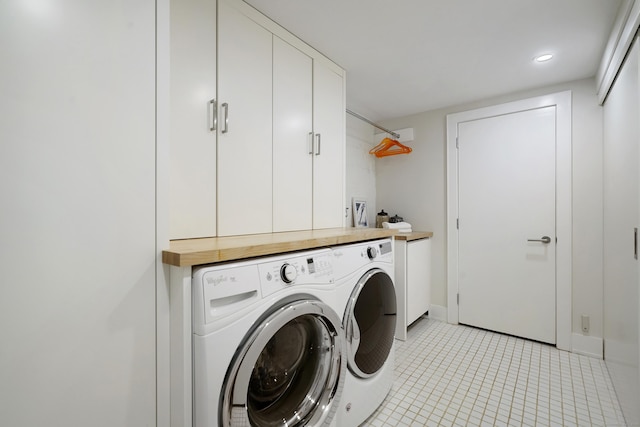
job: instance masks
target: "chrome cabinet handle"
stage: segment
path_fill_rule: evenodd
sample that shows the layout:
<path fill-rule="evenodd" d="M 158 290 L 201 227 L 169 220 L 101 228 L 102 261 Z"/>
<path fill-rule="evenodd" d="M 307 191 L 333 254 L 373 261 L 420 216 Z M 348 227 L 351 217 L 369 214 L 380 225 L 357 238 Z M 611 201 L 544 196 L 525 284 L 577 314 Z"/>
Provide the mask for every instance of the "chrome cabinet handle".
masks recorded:
<path fill-rule="evenodd" d="M 224 110 L 224 127 L 222 130 L 222 132 L 223 134 L 228 132 L 228 116 L 229 108 L 228 103 L 222 103 L 221 105 Z"/>
<path fill-rule="evenodd" d="M 313 132 L 309 132 L 309 150 L 308 154 L 311 155 L 313 154 L 314 143 L 313 138 Z"/>
<path fill-rule="evenodd" d="M 636 226 L 634 229 L 634 259 L 638 260 L 638 229 Z"/>
<path fill-rule="evenodd" d="M 316 133 L 317 144 L 316 148 L 316 152 L 315 154 L 316 156 L 320 155 L 321 151 L 321 135 L 319 132 L 317 135 Z"/>
<path fill-rule="evenodd" d="M 217 107 L 216 100 L 212 98 L 209 102 L 209 130 L 214 132 L 217 128 Z"/>
<path fill-rule="evenodd" d="M 539 242 L 547 244 L 551 242 L 551 238 L 548 236 L 544 236 L 540 239 L 529 239 L 526 241 L 531 242 Z"/>

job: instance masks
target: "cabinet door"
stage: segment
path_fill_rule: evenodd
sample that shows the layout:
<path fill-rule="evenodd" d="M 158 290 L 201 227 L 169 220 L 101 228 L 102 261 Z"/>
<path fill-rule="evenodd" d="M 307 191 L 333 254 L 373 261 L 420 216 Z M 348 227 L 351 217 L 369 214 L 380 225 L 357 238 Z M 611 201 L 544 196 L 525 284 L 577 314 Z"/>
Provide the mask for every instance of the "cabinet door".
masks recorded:
<path fill-rule="evenodd" d="M 312 229 L 312 223 L 312 58 L 274 35 L 273 40 L 273 213 L 273 232 Z"/>
<path fill-rule="evenodd" d="M 156 227 L 157 188 L 156 145 L 157 82 L 156 49 L 168 30 L 157 15 L 168 6 L 164 1 L 123 1 L 88 2 L 83 0 L 35 3 L 18 0 L 0 2 L 0 38 L 2 42 L 0 125 L 0 198 L 2 202 L 0 226 L 2 285 L 0 289 L 0 426 L 156 426 L 157 398 L 166 384 L 157 362 L 156 333 L 164 334 L 156 320 L 156 268 L 158 253 Z"/>
<path fill-rule="evenodd" d="M 218 236 L 272 232 L 272 37 L 271 33 L 237 10 L 231 4 L 220 0 L 218 12 L 218 132 L 217 136 L 218 198 Z"/>
<path fill-rule="evenodd" d="M 327 228 L 344 226 L 344 185 L 345 125 L 344 87 L 343 77 L 329 68 L 319 60 L 314 60 L 313 87 L 313 124 L 314 128 L 313 181 L 313 228 Z"/>
<path fill-rule="evenodd" d="M 430 274 L 431 242 L 430 238 L 407 242 L 406 284 L 407 317 L 407 326 L 415 321 L 422 315 L 429 310 L 430 300 Z"/>
<path fill-rule="evenodd" d="M 216 135 L 213 129 L 214 102 L 216 95 L 216 0 L 171 0 L 171 84 L 170 185 L 170 239 L 216 236 Z"/>
<path fill-rule="evenodd" d="M 628 54 L 604 105 L 604 296 L 603 300 L 604 328 L 604 356 L 626 420 L 632 425 L 640 424 L 640 409 L 637 404 L 640 390 L 639 322 L 638 318 L 640 294 L 638 264 L 635 254 L 637 240 L 634 231 L 640 224 L 639 196 L 640 188 L 639 162 L 640 150 L 638 143 L 640 139 L 640 93 L 639 72 L 640 48 L 637 40 Z"/>

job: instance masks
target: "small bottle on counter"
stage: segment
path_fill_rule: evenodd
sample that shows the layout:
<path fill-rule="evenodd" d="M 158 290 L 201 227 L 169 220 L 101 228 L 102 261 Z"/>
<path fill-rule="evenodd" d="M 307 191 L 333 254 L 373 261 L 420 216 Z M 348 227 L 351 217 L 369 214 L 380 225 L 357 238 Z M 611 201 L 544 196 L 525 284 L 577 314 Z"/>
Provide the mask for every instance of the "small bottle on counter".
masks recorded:
<path fill-rule="evenodd" d="M 389 220 L 389 216 L 383 209 L 377 214 L 376 219 L 376 228 L 383 228 L 382 223 L 384 222 L 388 222 Z"/>

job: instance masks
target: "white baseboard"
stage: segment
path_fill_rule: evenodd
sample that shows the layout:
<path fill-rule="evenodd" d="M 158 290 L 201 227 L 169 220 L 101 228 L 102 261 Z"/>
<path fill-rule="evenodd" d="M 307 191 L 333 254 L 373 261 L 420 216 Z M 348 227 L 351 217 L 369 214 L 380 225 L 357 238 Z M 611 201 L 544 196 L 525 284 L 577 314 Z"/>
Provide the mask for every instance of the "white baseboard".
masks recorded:
<path fill-rule="evenodd" d="M 572 333 L 572 352 L 575 353 L 592 357 L 596 358 L 603 359 L 603 340 L 601 337 L 597 337 L 579 334 L 580 333 Z"/>
<path fill-rule="evenodd" d="M 430 303 L 429 310 L 429 318 L 431 318 L 435 320 L 441 321 L 446 323 L 447 321 L 447 307 L 431 304 Z"/>

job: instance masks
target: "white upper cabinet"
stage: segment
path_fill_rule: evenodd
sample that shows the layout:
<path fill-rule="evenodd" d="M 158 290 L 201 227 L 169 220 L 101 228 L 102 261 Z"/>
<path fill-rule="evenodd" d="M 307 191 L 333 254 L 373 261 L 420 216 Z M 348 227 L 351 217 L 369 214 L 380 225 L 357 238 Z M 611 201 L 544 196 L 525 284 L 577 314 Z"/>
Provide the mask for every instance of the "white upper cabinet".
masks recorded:
<path fill-rule="evenodd" d="M 214 127 L 216 88 L 216 0 L 171 0 L 171 59 L 170 82 L 171 111 L 170 184 L 170 239 L 216 236 L 216 133 Z"/>
<path fill-rule="evenodd" d="M 312 84 L 313 62 L 312 58 L 274 35 L 273 40 L 273 91 L 273 228 L 273 232 L 312 229 L 312 188 L 313 130 L 312 115 L 313 101 Z"/>
<path fill-rule="evenodd" d="M 173 0 L 172 4 L 171 77 L 171 239 L 263 233 L 343 226 L 344 208 L 345 105 L 344 100 L 344 70 L 241 0 L 218 0 L 216 16 L 215 0 Z"/>
<path fill-rule="evenodd" d="M 235 8 L 235 2 L 220 0 L 219 5 L 218 36 L 218 159 L 218 236 L 272 232 L 272 37 L 271 33 Z"/>
<path fill-rule="evenodd" d="M 273 228 L 274 232 L 322 228 L 341 227 L 343 223 L 345 132 L 344 81 L 341 70 L 321 57 L 312 58 L 274 35 L 274 135 Z"/>
<path fill-rule="evenodd" d="M 314 97 L 313 106 L 314 149 L 313 178 L 313 229 L 322 228 L 340 227 L 344 225 L 345 127 L 344 77 L 331 67 L 319 60 L 314 61 L 313 90 Z"/>

